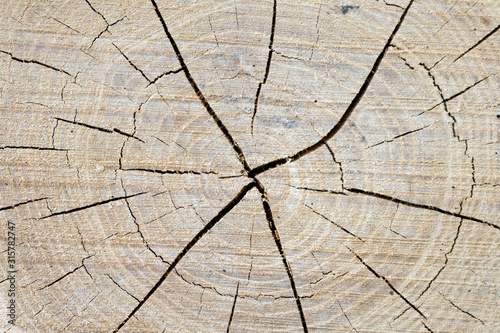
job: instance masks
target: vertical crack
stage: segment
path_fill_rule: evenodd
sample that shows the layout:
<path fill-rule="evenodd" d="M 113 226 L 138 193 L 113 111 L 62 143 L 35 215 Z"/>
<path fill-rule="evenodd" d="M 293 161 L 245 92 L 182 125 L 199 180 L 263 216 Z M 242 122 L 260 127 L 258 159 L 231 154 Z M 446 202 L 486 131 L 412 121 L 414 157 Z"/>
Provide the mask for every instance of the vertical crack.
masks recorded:
<path fill-rule="evenodd" d="M 263 80 L 259 83 L 258 87 L 254 101 L 254 108 L 252 117 L 251 122 L 251 133 L 253 137 L 254 131 L 254 123 L 257 112 L 260 93 L 263 85 L 266 83 L 269 75 L 272 58 L 276 23 L 277 1 L 278 0 L 274 0 L 272 20 L 271 31 L 268 48 L 269 48 L 268 55 L 265 72 Z"/>
<path fill-rule="evenodd" d="M 285 255 L 283 247 L 273 217 L 267 194 L 264 187 L 260 182 L 261 181 L 256 180 L 256 184 L 257 188 L 261 194 L 262 202 L 267 221 L 272 234 L 286 270 L 294 296 L 304 332 L 307 333 L 308 329 L 300 298 L 297 291 L 295 282 L 291 268 Z"/>
<path fill-rule="evenodd" d="M 205 97 L 192 76 L 176 43 L 173 37 L 169 31 L 166 23 L 155 0 L 150 0 L 160 21 L 164 31 L 175 53 L 183 71 L 187 79 L 200 101 L 219 128 L 231 145 L 238 157 L 238 158 L 247 173 L 251 170 L 240 147 L 234 139 L 227 128 L 212 108 L 208 101 Z"/>
<path fill-rule="evenodd" d="M 232 307 L 230 317 L 228 323 L 226 332 L 229 333 L 230 329 L 230 326 L 232 322 L 234 314 L 236 304 L 238 296 L 239 288 L 239 282 L 238 282 L 236 290 Z"/>

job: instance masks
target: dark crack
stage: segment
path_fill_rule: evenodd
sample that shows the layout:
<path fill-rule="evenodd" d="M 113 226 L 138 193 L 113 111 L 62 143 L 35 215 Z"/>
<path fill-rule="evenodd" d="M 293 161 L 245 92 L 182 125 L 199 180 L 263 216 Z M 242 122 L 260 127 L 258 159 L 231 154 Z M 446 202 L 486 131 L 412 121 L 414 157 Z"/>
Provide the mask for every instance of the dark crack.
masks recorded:
<path fill-rule="evenodd" d="M 112 282 L 128 295 L 133 298 L 138 302 L 141 301 L 125 289 L 118 284 L 109 274 L 104 274 L 107 275 L 109 279 L 111 279 Z"/>
<path fill-rule="evenodd" d="M 358 330 L 354 327 L 346 313 L 343 308 L 339 300 L 337 298 L 337 302 L 340 308 L 342 313 L 346 319 L 353 331 L 358 332 Z"/>
<path fill-rule="evenodd" d="M 27 146 L 2 146 L 4 147 L 0 147 L 0 150 L 11 149 L 21 149 L 32 150 L 51 151 L 62 151 L 66 152 L 69 150 L 65 149 L 61 149 L 50 147 L 45 147 Z"/>
<path fill-rule="evenodd" d="M 82 259 L 81 265 L 68 272 L 50 283 L 41 288 L 37 289 L 39 290 L 43 290 L 57 283 L 65 278 L 70 275 L 74 273 L 80 269 L 83 268 L 89 276 L 93 279 L 89 272 L 87 270 L 84 263 L 85 260 L 90 258 L 94 255 L 90 255 Z"/>
<path fill-rule="evenodd" d="M 62 73 L 71 77 L 75 76 L 64 70 L 41 62 L 37 60 L 23 59 L 16 57 L 11 53 L 6 51 L 0 50 L 0 53 L 5 53 L 3 54 L 9 55 L 12 60 L 22 63 L 35 64 L 39 65 L 52 70 Z"/>
<path fill-rule="evenodd" d="M 56 216 L 69 214 L 80 211 L 99 206 L 110 203 L 111 202 L 122 200 L 142 195 L 148 193 L 146 192 L 142 192 L 127 196 L 123 196 L 109 199 L 94 203 L 84 206 L 71 209 L 54 213 L 51 214 L 40 218 L 38 219 L 44 219 Z"/>
<path fill-rule="evenodd" d="M 263 207 L 269 227 L 271 231 L 277 248 L 280 254 L 287 273 L 294 296 L 304 332 L 307 333 L 308 329 L 300 298 L 297 291 L 295 282 L 292 271 L 285 254 L 279 235 L 272 213 L 268 198 L 268 196 L 264 187 L 257 179 L 256 182 L 256 186 L 260 193 L 262 201 Z"/>
<path fill-rule="evenodd" d="M 499 25 L 482 38 L 476 43 L 464 52 L 457 57 L 453 62 L 455 62 L 464 56 L 482 43 L 487 39 L 497 32 L 500 28 L 500 25 Z"/>
<path fill-rule="evenodd" d="M 229 333 L 230 329 L 230 326 L 232 322 L 234 315 L 234 313 L 238 296 L 239 290 L 239 281 L 236 288 L 236 290 L 235 294 L 231 311 L 227 327 L 226 332 Z"/>
<path fill-rule="evenodd" d="M 414 0 L 410 0 L 410 1 L 391 34 L 382 50 L 375 61 L 370 72 L 354 98 L 340 119 L 330 131 L 318 141 L 314 144 L 306 148 L 305 148 L 293 155 L 275 160 L 256 167 L 249 172 L 249 176 L 252 177 L 286 163 L 293 162 L 325 145 L 327 141 L 334 137 L 337 132 L 343 127 L 363 97 L 376 73 L 395 36 L 399 30 Z"/>
<path fill-rule="evenodd" d="M 118 332 L 130 319 L 147 301 L 156 291 L 166 279 L 172 271 L 183 258 L 196 244 L 202 237 L 206 234 L 228 213 L 243 199 L 248 192 L 256 186 L 255 182 L 252 182 L 243 187 L 239 193 L 207 224 L 204 228 L 199 231 L 177 256 L 157 282 L 139 303 L 119 325 L 113 332 Z"/>
<path fill-rule="evenodd" d="M 478 321 L 483 325 L 485 325 L 485 323 L 480 319 L 475 316 L 469 312 L 465 310 L 464 310 L 458 306 L 452 301 L 448 299 L 442 294 L 440 293 L 443 298 L 447 301 L 454 307 L 463 313 L 474 319 Z"/>
<path fill-rule="evenodd" d="M 91 129 L 100 131 L 108 134 L 115 133 L 137 140 L 142 143 L 145 143 L 145 141 L 137 137 L 132 134 L 127 133 L 121 130 L 116 128 L 110 129 L 105 128 L 88 124 L 75 121 L 76 120 L 69 120 L 57 117 L 54 117 L 56 120 L 68 123 L 85 127 Z"/>
<path fill-rule="evenodd" d="M 348 247 L 347 247 L 350 252 L 353 253 L 360 262 L 375 276 L 380 279 L 384 281 L 387 286 L 392 290 L 408 305 L 414 310 L 421 316 L 426 319 L 428 318 L 414 305 L 406 298 L 389 282 L 387 278 L 383 276 L 378 273 L 371 267 L 358 255 L 352 250 Z"/>
<path fill-rule="evenodd" d="M 179 49 L 175 40 L 169 31 L 166 23 L 155 0 L 151 0 L 152 4 L 165 33 L 175 53 L 185 75 L 192 88 L 207 111 L 230 144 L 237 155 L 239 160 L 247 172 L 251 170 L 240 147 L 234 139 L 227 128 L 212 108 L 195 81 L 190 72 Z"/>
<path fill-rule="evenodd" d="M 438 271 L 435 276 L 431 279 L 426 287 L 420 294 L 417 298 L 417 300 L 421 298 L 430 288 L 433 283 L 439 276 L 446 267 L 448 263 L 449 259 L 449 255 L 452 254 L 453 251 L 457 242 L 463 222 L 463 219 L 461 219 L 458 226 L 457 231 L 452 244 L 449 250 L 445 255 L 445 261 L 443 265 Z"/>
<path fill-rule="evenodd" d="M 267 82 L 270 70 L 272 58 L 276 23 L 277 1 L 278 0 L 274 0 L 273 7 L 271 30 L 268 48 L 269 49 L 268 53 L 268 57 L 266 65 L 265 72 L 263 79 L 259 84 L 254 101 L 254 108 L 252 117 L 251 122 L 251 133 L 253 136 L 254 130 L 254 123 L 258 108 L 258 104 L 261 91 L 263 85 Z"/>
<path fill-rule="evenodd" d="M 35 202 L 49 199 L 49 197 L 43 197 L 41 198 L 33 199 L 17 203 L 8 206 L 2 207 L 0 207 L 0 211 L 8 210 L 13 209 L 20 206 Z"/>
<path fill-rule="evenodd" d="M 369 146 L 366 149 L 372 148 L 382 144 L 389 143 L 394 141 L 397 139 L 405 136 L 422 130 L 432 125 L 432 124 L 428 125 L 427 125 L 414 130 L 411 130 L 393 137 L 392 139 L 385 140 Z"/>
<path fill-rule="evenodd" d="M 217 173 L 213 171 L 204 171 L 184 170 L 159 170 L 155 169 L 139 168 L 130 168 L 126 169 L 120 169 L 123 171 L 136 171 L 152 173 L 162 174 L 186 174 L 199 175 L 203 175 L 212 174 L 217 175 Z"/>
<path fill-rule="evenodd" d="M 355 188 L 346 188 L 346 191 L 359 194 L 366 195 L 385 200 L 388 200 L 400 204 L 411 207 L 424 209 L 434 211 L 451 216 L 457 217 L 462 219 L 471 221 L 476 222 L 487 225 L 496 229 L 500 230 L 500 226 L 474 217 L 468 216 L 458 213 L 451 212 L 438 207 L 422 204 L 415 203 L 392 197 L 387 195 Z"/>
<path fill-rule="evenodd" d="M 432 68 L 427 67 L 424 64 L 420 64 L 426 67 L 425 68 L 428 72 L 434 83 L 434 86 L 439 90 L 440 94 L 442 100 L 441 101 L 425 111 L 424 111 L 417 115 L 418 116 L 426 112 L 430 111 L 439 106 L 442 104 L 445 104 L 450 101 L 463 94 L 480 83 L 484 81 L 490 77 L 488 76 L 480 80 L 460 91 L 447 98 L 445 98 L 441 89 L 437 84 L 435 80 L 435 77 L 430 72 Z"/>

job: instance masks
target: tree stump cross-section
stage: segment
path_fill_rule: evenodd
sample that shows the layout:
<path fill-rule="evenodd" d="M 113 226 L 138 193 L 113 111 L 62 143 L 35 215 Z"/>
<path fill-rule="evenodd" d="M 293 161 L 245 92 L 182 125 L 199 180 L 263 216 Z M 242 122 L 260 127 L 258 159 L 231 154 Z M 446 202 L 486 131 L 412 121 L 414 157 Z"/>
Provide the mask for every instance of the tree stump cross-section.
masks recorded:
<path fill-rule="evenodd" d="M 0 214 L 2 223 L 1 332 L 494 332 L 500 330 L 500 194 L 499 179 L 500 3 L 492 0 L 460 0 L 266 1 L 154 0 L 110 2 L 97 0 L 3 1 L 0 35 Z"/>

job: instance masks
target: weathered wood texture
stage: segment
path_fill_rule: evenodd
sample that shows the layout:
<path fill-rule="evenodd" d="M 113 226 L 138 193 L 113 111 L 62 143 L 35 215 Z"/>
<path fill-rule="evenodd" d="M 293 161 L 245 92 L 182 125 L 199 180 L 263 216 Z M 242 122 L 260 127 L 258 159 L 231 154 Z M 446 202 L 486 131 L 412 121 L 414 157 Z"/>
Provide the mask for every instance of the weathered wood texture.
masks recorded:
<path fill-rule="evenodd" d="M 50 1 L 11 0 L 0 3 L 0 207 L 2 247 L 6 248 L 8 222 L 15 222 L 17 247 L 16 326 L 8 325 L 6 315 L 8 280 L 1 279 L 1 331 L 16 332 L 271 332 L 500 332 L 499 178 L 500 2 L 496 0 L 415 0 L 373 1 L 207 1 L 203 0 L 109 1 L 94 0 Z M 319 142 L 318 149 L 296 153 Z M 1 265 L 8 267 L 4 250 Z M 333 136 L 327 134 L 340 120 Z"/>

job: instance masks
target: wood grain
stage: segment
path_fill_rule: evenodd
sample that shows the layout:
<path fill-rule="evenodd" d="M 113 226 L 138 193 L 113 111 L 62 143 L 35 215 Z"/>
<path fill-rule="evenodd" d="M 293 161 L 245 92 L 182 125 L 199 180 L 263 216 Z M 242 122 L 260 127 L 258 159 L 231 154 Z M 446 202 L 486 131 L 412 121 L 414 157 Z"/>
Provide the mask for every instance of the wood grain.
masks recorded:
<path fill-rule="evenodd" d="M 3 1 L 0 7 L 0 199 L 2 259 L 0 332 L 495 332 L 500 330 L 499 90 L 500 3 L 494 0 L 292 1 L 143 0 L 114 2 L 93 0 Z M 9 273 L 9 226 L 15 225 L 16 272 Z M 15 325 L 9 322 L 7 306 L 14 297 L 16 305 Z M 14 273 L 15 296 L 8 295 Z"/>

